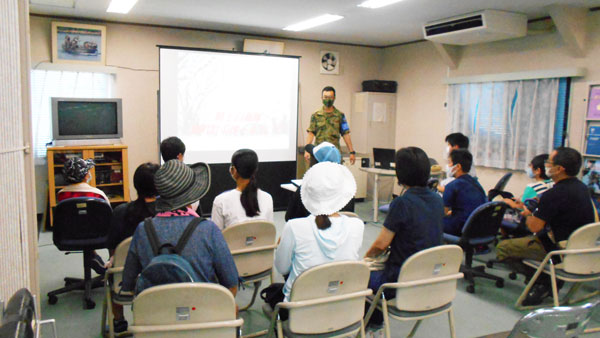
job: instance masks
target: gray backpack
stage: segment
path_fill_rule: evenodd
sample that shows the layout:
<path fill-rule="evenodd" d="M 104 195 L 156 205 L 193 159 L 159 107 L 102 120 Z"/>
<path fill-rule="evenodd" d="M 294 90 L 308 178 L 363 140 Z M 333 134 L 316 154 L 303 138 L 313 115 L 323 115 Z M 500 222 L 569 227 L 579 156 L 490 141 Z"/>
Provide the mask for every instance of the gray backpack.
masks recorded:
<path fill-rule="evenodd" d="M 136 295 L 148 288 L 155 286 L 174 283 L 193 282 L 199 282 L 200 280 L 197 274 L 190 264 L 181 254 L 191 236 L 196 228 L 204 219 L 202 218 L 194 218 L 188 225 L 174 247 L 171 243 L 160 244 L 151 218 L 147 218 L 144 222 L 145 230 L 153 252 L 154 256 L 150 262 L 142 271 L 137 279 L 135 290 Z"/>

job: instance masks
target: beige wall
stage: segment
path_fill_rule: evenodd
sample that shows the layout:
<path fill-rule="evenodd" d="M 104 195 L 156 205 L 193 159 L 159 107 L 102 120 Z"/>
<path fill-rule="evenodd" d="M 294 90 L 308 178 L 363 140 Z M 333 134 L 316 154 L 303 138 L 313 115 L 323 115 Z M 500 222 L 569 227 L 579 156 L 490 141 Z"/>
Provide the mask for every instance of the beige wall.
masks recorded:
<path fill-rule="evenodd" d="M 147 69 L 152 71 L 135 71 L 119 67 L 116 76 L 116 87 L 115 96 L 123 98 L 123 109 L 124 131 L 123 143 L 129 145 L 129 168 L 130 180 L 137 166 L 145 161 L 156 161 L 158 155 L 157 132 L 157 92 L 159 84 L 158 77 L 158 50 L 156 44 L 232 50 L 242 50 L 244 36 L 239 35 L 121 24 L 107 24 L 107 65 L 140 69 Z M 350 115 L 352 93 L 360 90 L 362 80 L 377 78 L 380 70 L 382 55 L 381 49 L 296 41 L 282 40 L 285 44 L 285 54 L 301 56 L 300 63 L 299 144 L 304 145 L 305 132 L 311 115 L 321 104 L 320 99 L 321 89 L 327 85 L 335 86 L 337 93 L 336 106 Z M 33 65 L 51 60 L 50 29 L 52 19 L 35 16 L 31 16 L 31 52 Z M 340 75 L 320 75 L 319 68 L 320 50 L 331 50 L 340 52 Z M 132 188 L 132 197 L 136 193 Z"/>
<path fill-rule="evenodd" d="M 443 163 L 443 138 L 447 134 L 446 87 L 443 83 L 445 77 L 572 67 L 586 67 L 588 76 L 573 80 L 570 113 L 569 145 L 580 150 L 586 103 L 588 84 L 600 82 L 600 12 L 589 13 L 586 58 L 573 58 L 557 31 L 529 36 L 524 38 L 464 47 L 458 69 L 449 71 L 430 42 L 421 42 L 391 48 L 381 49 L 285 40 L 285 54 L 302 56 L 300 66 L 299 145 L 303 144 L 310 115 L 320 104 L 320 90 L 326 85 L 333 85 L 338 91 L 336 106 L 348 114 L 352 129 L 361 127 L 352 124 L 351 109 L 352 92 L 359 92 L 362 80 L 378 78 L 398 81 L 396 132 L 396 148 L 413 145 L 421 147 L 432 157 Z M 119 24 L 107 24 L 107 65 L 155 71 L 136 71 L 119 68 L 116 77 L 116 97 L 123 97 L 124 113 L 124 143 L 130 146 L 130 179 L 137 165 L 146 161 L 156 161 L 158 152 L 157 139 L 157 113 L 156 92 L 158 88 L 158 44 L 234 50 L 242 49 L 244 36 L 239 35 Z M 32 64 L 50 60 L 50 19 L 33 16 L 31 20 Z M 341 71 L 340 76 L 320 75 L 318 71 L 319 51 L 324 49 L 340 51 Z M 485 190 L 490 189 L 505 171 L 478 166 L 477 171 Z M 517 171 L 507 189 L 520 192 L 528 180 L 523 171 Z"/>
<path fill-rule="evenodd" d="M 573 67 L 586 67 L 588 76 L 573 80 L 571 89 L 570 124 L 568 140 L 570 146 L 580 150 L 585 116 L 589 83 L 600 83 L 600 12 L 591 12 L 588 18 L 586 57 L 582 58 L 573 58 L 557 31 L 534 35 L 519 39 L 469 46 L 463 49 L 459 67 L 455 70 L 449 70 L 443 62 L 430 42 L 423 42 L 384 49 L 383 67 L 380 78 L 398 81 L 396 146 L 400 147 L 412 145 L 422 147 L 430 156 L 442 161 L 444 143 L 443 139 L 447 132 L 447 121 L 448 113 L 444 107 L 446 100 L 446 87 L 442 81 L 448 76 L 463 76 Z M 489 168 L 477 167 L 477 173 L 485 189 L 491 189 L 505 171 Z M 516 171 L 508 186 L 509 191 L 520 193 L 529 180 L 523 171 Z"/>

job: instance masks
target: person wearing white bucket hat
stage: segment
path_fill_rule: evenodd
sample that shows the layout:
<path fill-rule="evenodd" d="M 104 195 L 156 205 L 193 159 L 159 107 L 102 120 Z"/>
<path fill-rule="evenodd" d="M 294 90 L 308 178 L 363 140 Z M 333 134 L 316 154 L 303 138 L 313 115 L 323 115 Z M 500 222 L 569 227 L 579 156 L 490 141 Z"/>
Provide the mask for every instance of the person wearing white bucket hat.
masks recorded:
<path fill-rule="evenodd" d="M 292 285 L 297 277 L 304 271 L 314 266 L 334 261 L 351 260 L 359 260 L 358 251 L 362 244 L 364 225 L 361 219 L 345 216 L 338 213 L 350 200 L 356 192 L 356 183 L 352 174 L 346 167 L 336 163 L 328 162 L 323 162 L 315 165 L 304 174 L 301 192 L 301 198 L 304 205 L 311 215 L 307 217 L 292 219 L 285 224 L 275 256 L 275 265 L 278 271 L 283 275 L 289 274 L 283 289 L 284 301 L 288 301 Z"/>

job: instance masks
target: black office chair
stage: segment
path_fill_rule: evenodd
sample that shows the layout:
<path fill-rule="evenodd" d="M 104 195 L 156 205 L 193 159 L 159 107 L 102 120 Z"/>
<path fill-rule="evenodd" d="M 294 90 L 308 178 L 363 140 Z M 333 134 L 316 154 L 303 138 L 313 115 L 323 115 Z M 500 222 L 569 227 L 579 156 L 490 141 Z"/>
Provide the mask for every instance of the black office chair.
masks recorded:
<path fill-rule="evenodd" d="M 443 235 L 444 239 L 447 243 L 460 245 L 465 253 L 465 262 L 461 267 L 460 271 L 464 273 L 464 277 L 469 283 L 466 289 L 468 293 L 474 293 L 475 289 L 474 277 L 479 277 L 491 279 L 496 281 L 496 286 L 500 288 L 504 286 L 504 279 L 487 273 L 485 273 L 485 265 L 473 267 L 472 264 L 475 247 L 482 245 L 488 245 L 495 240 L 505 212 L 508 206 L 505 202 L 487 202 L 473 211 L 465 223 L 460 237 L 445 233 Z"/>
<path fill-rule="evenodd" d="M 501 194 L 503 198 L 509 198 L 513 196 L 511 193 L 508 193 L 503 190 L 507 187 L 506 186 L 513 174 L 509 172 L 502 176 L 500 180 L 497 183 L 494 188 L 488 191 L 488 200 L 491 201 L 497 196 Z"/>
<path fill-rule="evenodd" d="M 58 203 L 54 214 L 53 241 L 57 248 L 62 251 L 83 251 L 84 279 L 65 277 L 65 287 L 48 293 L 49 304 L 55 304 L 58 300 L 56 295 L 75 290 L 84 290 L 84 309 L 91 309 L 95 307 L 95 303 L 91 300 L 91 288 L 103 287 L 102 275 L 91 279 L 91 263 L 95 249 L 106 248 L 112 211 L 110 205 L 101 199 L 86 197 L 79 197 L 65 200 Z"/>

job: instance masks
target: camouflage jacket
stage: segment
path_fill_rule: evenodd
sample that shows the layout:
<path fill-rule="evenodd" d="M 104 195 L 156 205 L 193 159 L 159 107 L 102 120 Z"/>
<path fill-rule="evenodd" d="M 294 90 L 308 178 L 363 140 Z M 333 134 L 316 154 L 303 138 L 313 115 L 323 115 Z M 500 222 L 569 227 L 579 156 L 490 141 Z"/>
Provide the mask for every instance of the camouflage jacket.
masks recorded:
<path fill-rule="evenodd" d="M 309 127 L 307 130 L 315 135 L 315 146 L 326 141 L 331 143 L 340 149 L 340 137 L 350 132 L 349 126 L 345 116 L 341 111 L 334 107 L 333 112 L 327 113 L 323 111 L 323 108 L 312 114 Z"/>

